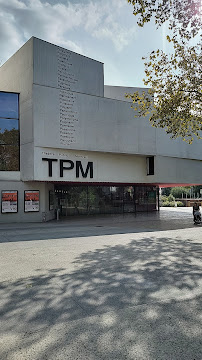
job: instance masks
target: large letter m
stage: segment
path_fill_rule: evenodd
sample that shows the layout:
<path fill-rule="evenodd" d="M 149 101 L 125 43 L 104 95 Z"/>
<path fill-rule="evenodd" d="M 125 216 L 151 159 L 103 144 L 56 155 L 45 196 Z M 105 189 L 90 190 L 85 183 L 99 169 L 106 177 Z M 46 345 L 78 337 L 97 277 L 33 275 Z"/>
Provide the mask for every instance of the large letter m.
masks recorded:
<path fill-rule="evenodd" d="M 90 178 L 93 178 L 93 162 L 88 162 L 85 173 L 84 171 L 81 163 L 81 161 L 76 161 L 76 178 L 80 177 L 79 176 L 79 171 L 80 169 L 83 178 L 86 178 L 88 174 L 89 168 L 90 170 Z"/>

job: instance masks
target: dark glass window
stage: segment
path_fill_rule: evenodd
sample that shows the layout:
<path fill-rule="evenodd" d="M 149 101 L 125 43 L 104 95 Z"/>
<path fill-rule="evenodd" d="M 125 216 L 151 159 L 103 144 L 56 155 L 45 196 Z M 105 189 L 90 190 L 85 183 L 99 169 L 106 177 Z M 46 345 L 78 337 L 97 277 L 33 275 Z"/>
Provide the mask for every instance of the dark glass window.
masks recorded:
<path fill-rule="evenodd" d="M 144 186 L 139 186 L 135 187 L 135 200 L 136 210 L 137 212 L 146 211 L 151 211 L 156 210 L 156 187 Z"/>
<path fill-rule="evenodd" d="M 19 125 L 18 104 L 18 94 L 10 93 L 0 92 L 0 171 L 19 171 Z"/>
<path fill-rule="evenodd" d="M 19 147 L 17 144 L 16 146 L 10 145 L 0 145 L 0 171 L 18 171 L 19 169 Z"/>
<path fill-rule="evenodd" d="M 89 214 L 115 214 L 132 213 L 144 211 L 151 211 L 156 210 L 156 187 L 148 186 L 96 186 L 91 185 L 87 186 L 79 186 L 63 185 L 55 185 L 55 191 L 57 207 L 60 211 L 61 216 Z"/>
<path fill-rule="evenodd" d="M 5 132 L 7 130 L 9 131 L 13 129 L 18 130 L 19 125 L 19 121 L 16 119 L 10 119 L 0 118 L 0 132 L 1 134 Z"/>
<path fill-rule="evenodd" d="M 150 156 L 152 157 L 147 157 L 147 175 L 154 175 L 154 156 Z"/>
<path fill-rule="evenodd" d="M 19 115 L 18 106 L 18 94 L 2 92 L 0 92 L 0 118 L 9 118 L 18 119 L 18 113 Z"/>

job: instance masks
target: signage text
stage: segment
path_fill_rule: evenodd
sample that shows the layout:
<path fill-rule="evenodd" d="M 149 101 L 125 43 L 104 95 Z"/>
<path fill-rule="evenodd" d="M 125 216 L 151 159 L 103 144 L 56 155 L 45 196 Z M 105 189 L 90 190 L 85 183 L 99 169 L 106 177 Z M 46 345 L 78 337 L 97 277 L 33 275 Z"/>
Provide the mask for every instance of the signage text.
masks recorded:
<path fill-rule="evenodd" d="M 81 161 L 78 161 L 74 162 L 71 160 L 64 160 L 60 159 L 59 162 L 59 169 L 60 177 L 63 177 L 64 175 L 64 171 L 66 171 L 73 170 L 75 167 L 76 174 L 76 178 L 79 178 L 81 173 L 83 178 L 86 178 L 89 172 L 90 174 L 90 178 L 93 178 L 93 162 L 88 162 L 85 171 L 82 165 Z M 52 177 L 53 167 L 53 163 L 58 161 L 58 159 L 46 158 L 42 158 L 43 161 L 47 161 L 48 165 L 48 173 L 49 177 Z"/>

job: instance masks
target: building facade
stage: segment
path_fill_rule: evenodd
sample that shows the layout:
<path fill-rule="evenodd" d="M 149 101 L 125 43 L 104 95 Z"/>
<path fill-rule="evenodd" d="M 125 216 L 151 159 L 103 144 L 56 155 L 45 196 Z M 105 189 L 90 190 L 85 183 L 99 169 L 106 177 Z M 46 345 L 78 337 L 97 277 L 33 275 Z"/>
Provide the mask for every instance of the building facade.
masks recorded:
<path fill-rule="evenodd" d="M 152 128 L 147 118 L 134 118 L 134 112 L 125 96 L 125 92 L 134 92 L 138 88 L 131 88 L 104 86 L 103 64 L 91 59 L 33 37 L 0 68 L 0 175 L 1 207 L 0 222 L 37 221 L 47 221 L 55 218 L 56 210 L 60 209 L 60 216 L 79 214 L 117 213 L 158 210 L 158 187 L 167 184 L 202 184 L 202 147 L 199 139 L 190 145 L 179 139 L 171 140 L 164 130 Z"/>

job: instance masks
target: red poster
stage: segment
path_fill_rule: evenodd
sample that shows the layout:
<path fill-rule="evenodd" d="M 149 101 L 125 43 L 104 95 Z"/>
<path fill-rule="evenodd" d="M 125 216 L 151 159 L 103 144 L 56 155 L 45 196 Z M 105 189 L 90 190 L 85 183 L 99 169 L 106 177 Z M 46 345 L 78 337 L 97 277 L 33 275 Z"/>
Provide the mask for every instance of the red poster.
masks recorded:
<path fill-rule="evenodd" d="M 2 191 L 2 213 L 14 213 L 18 211 L 18 192 L 16 191 L 11 191 L 5 190 L 7 191 Z"/>
<path fill-rule="evenodd" d="M 35 212 L 39 211 L 39 191 L 32 190 L 28 190 L 26 191 L 25 192 L 25 212 Z"/>

